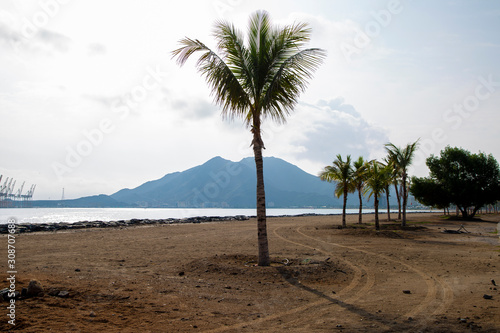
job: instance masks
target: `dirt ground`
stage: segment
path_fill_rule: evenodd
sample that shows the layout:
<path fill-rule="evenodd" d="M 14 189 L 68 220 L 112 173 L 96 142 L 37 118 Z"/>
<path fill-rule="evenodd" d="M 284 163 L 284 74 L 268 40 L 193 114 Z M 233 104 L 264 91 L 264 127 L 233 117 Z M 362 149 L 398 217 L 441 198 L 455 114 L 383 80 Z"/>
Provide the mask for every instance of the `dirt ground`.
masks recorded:
<path fill-rule="evenodd" d="M 351 332 L 500 332 L 500 291 L 500 255 L 500 245 L 497 225 L 500 221 L 500 215 L 482 215 L 479 221 L 467 222 L 444 219 L 438 214 L 409 214 L 409 227 L 403 230 L 394 222 L 383 222 L 383 231 L 373 231 L 373 215 L 364 215 L 364 225 L 355 225 L 358 216 L 348 216 L 348 224 L 357 228 L 339 229 L 341 216 L 320 216 L 268 218 L 269 245 L 273 262 L 270 267 L 256 267 L 256 220 L 198 224 L 169 225 L 108 229 L 93 229 L 65 232 L 22 234 L 16 237 L 16 289 L 20 291 L 32 278 L 40 282 L 46 292 L 43 296 L 17 300 L 15 304 L 16 326 L 8 325 L 7 302 L 1 302 L 0 330 L 29 332 Z M 2 235 L 0 270 L 1 288 L 7 287 L 7 237 Z M 457 230 L 463 225 L 469 233 L 455 234 L 442 232 L 446 230 Z M 57 297 L 59 291 L 69 291 L 69 297 Z"/>

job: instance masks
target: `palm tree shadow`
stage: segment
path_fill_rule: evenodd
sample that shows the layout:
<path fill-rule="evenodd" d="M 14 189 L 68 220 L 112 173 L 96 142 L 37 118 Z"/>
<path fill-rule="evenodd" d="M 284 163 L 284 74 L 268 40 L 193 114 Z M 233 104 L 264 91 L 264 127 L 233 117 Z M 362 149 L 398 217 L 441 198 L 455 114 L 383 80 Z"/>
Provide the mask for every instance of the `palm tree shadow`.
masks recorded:
<path fill-rule="evenodd" d="M 310 287 L 303 284 L 286 269 L 283 265 L 282 267 L 275 267 L 284 280 L 291 284 L 293 286 L 315 295 L 316 296 L 322 298 L 351 312 L 366 319 L 371 320 L 390 327 L 395 324 L 395 322 L 365 310 L 352 304 L 346 303 L 338 299 L 333 298 L 327 295 L 322 292 Z M 398 327 L 398 329 L 402 329 L 401 324 Z M 411 327 L 408 325 L 408 329 Z"/>

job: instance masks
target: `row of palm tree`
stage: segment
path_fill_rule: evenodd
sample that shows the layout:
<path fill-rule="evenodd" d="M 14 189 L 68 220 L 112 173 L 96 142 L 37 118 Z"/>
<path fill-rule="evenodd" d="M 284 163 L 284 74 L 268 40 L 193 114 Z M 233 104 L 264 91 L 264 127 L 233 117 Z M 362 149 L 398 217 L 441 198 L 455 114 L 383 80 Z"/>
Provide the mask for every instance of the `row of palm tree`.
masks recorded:
<path fill-rule="evenodd" d="M 374 197 L 375 219 L 375 226 L 378 231 L 380 229 L 378 209 L 381 196 L 385 193 L 386 197 L 388 221 L 390 221 L 390 207 L 389 200 L 390 186 L 393 185 L 395 189 L 398 202 L 398 217 L 401 221 L 401 226 L 406 226 L 406 211 L 408 195 L 408 169 L 412 162 L 416 151 L 418 147 L 418 140 L 403 147 L 398 147 L 391 143 L 385 144 L 387 155 L 382 162 L 374 160 L 369 161 L 365 161 L 363 157 L 359 157 L 356 161 L 352 162 L 351 156 L 347 155 L 345 162 L 340 154 L 336 156 L 336 159 L 331 166 L 326 166 L 319 175 L 320 179 L 331 182 L 336 182 L 335 192 L 334 193 L 336 197 L 343 196 L 342 227 L 346 227 L 346 210 L 348 194 L 358 191 L 359 205 L 358 223 L 362 223 L 362 218 L 363 196 L 368 194 L 368 198 Z"/>

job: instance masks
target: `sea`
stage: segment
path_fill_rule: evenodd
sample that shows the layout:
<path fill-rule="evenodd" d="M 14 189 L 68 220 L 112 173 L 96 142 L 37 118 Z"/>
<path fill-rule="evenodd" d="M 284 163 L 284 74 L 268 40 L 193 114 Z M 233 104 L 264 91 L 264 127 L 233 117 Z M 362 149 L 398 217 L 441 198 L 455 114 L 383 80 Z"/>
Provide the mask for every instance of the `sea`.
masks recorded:
<path fill-rule="evenodd" d="M 256 216 L 256 209 L 204 208 L 192 208 L 188 209 L 178 208 L 2 208 L 0 211 L 0 224 L 6 224 L 9 220 L 13 219 L 18 223 L 28 223 L 32 224 L 39 223 L 73 223 L 83 221 L 112 221 L 136 219 L 161 219 L 174 218 L 179 219 L 192 217 L 211 216 L 235 216 L 239 215 L 252 216 Z M 342 214 L 342 209 L 288 208 L 283 209 L 271 208 L 267 210 L 267 216 L 281 216 L 285 215 L 292 216 L 308 214 L 327 215 L 337 215 Z M 354 214 L 358 213 L 358 209 L 347 209 L 347 214 Z M 364 209 L 362 213 L 373 213 L 375 209 Z M 414 210 L 408 210 L 408 212 L 417 212 Z M 420 212 L 427 212 L 422 210 L 417 210 Z M 379 212 L 384 213 L 385 209 Z"/>

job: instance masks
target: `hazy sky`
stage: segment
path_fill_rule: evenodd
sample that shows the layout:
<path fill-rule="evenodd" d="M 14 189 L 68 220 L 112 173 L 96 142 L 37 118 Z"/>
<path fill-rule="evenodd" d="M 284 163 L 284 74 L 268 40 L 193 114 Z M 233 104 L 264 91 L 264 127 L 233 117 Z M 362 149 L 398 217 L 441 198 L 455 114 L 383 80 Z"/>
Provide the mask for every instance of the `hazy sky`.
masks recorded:
<path fill-rule="evenodd" d="M 26 180 L 25 190 L 32 184 L 37 184 L 34 199 L 59 199 L 64 187 L 66 199 L 102 193 L 107 194 L 198 165 L 215 156 L 237 161 L 254 154 L 250 148 L 251 134 L 241 121 L 223 122 L 203 78 L 196 72 L 194 59 L 180 69 L 169 53 L 178 47 L 178 40 L 185 36 L 196 38 L 213 48 L 212 28 L 216 20 L 232 21 L 245 32 L 249 15 L 257 9 L 267 9 L 276 24 L 290 24 L 296 21 L 307 22 L 313 30 L 310 46 L 327 49 L 328 57 L 315 75 L 295 112 L 285 125 L 266 124 L 264 128 L 265 155 L 282 158 L 315 175 L 338 154 L 379 158 L 385 155 L 383 145 L 389 141 L 401 147 L 420 138 L 422 144 L 412 173 L 421 176 L 428 174 L 424 159 L 449 145 L 490 153 L 500 160 L 500 1 L 320 1 L 226 0 L 204 1 L 106 1 L 50 0 L 30 1 L 0 0 L 0 175 L 16 178 L 18 186 Z"/>

